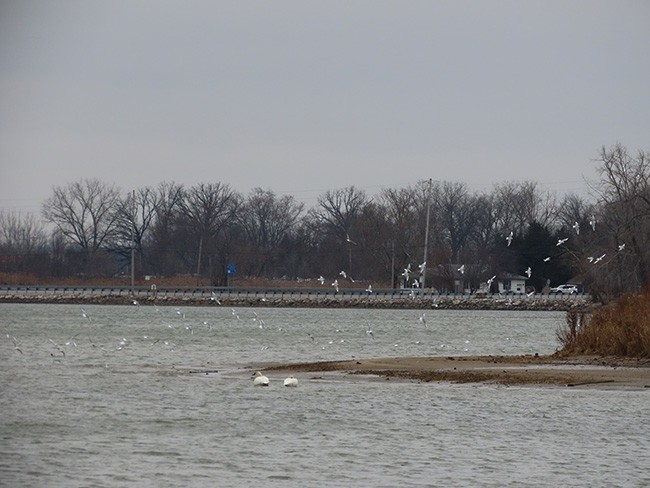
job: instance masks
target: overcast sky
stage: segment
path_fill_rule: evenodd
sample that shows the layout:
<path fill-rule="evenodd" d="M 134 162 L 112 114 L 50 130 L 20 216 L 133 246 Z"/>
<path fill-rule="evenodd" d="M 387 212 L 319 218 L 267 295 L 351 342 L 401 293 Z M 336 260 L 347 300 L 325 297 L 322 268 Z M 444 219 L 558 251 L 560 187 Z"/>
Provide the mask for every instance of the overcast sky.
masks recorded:
<path fill-rule="evenodd" d="M 127 191 L 168 181 L 191 185 L 201 182 L 223 182 L 244 193 L 259 185 L 312 204 L 323 191 L 355 185 L 372 195 L 387 187 L 403 187 L 424 179 L 466 182 L 474 191 L 487 191 L 498 182 L 535 180 L 546 190 L 585 193 L 587 180 L 596 179 L 595 162 L 601 147 L 620 143 L 633 152 L 650 149 L 650 1 L 590 0 L 309 1 L 138 1 L 0 0 L 0 208 L 37 212 L 53 188 L 84 178 L 97 178 Z"/>

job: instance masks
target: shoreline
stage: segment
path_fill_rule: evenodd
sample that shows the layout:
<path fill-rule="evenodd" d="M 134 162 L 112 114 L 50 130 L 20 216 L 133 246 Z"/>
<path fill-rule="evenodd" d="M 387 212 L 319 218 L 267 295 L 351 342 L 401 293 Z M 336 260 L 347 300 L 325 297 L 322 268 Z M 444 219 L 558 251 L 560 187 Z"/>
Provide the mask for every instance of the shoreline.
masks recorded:
<path fill-rule="evenodd" d="M 466 383 L 505 385 L 553 386 L 560 387 L 644 390 L 650 392 L 650 359 L 638 359 L 586 356 L 568 357 L 525 355 L 516 356 L 396 357 L 274 365 L 258 368 L 268 372 L 283 373 L 317 373 L 323 375 L 330 373 L 342 373 L 350 375 L 369 375 L 390 380 L 395 379 L 404 381 Z"/>

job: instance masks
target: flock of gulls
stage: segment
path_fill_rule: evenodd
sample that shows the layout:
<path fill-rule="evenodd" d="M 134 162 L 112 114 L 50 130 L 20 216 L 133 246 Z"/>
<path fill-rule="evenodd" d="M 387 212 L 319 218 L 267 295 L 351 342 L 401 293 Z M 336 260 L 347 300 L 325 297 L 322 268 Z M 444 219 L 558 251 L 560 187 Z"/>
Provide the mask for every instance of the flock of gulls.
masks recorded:
<path fill-rule="evenodd" d="M 593 264 L 597 264 L 604 260 L 607 255 L 606 252 L 597 257 L 591 256 L 587 257 L 587 261 Z M 596 218 L 593 214 L 589 220 L 589 225 L 593 233 L 596 231 Z M 562 237 L 557 240 L 556 247 L 565 246 L 570 237 Z M 576 235 L 580 235 L 580 224 L 576 220 L 571 227 L 575 232 Z M 515 234 L 511 231 L 507 237 L 506 235 L 507 248 L 511 245 Z M 616 251 L 619 253 L 625 249 L 625 243 L 617 244 Z M 530 266 L 523 272 L 529 279 L 532 274 L 532 270 Z M 543 262 L 551 262 L 551 256 L 546 256 L 543 260 Z M 464 266 L 461 266 L 462 270 L 459 267 L 459 271 L 464 272 Z M 488 287 L 491 283 L 491 280 L 488 280 Z"/>
<path fill-rule="evenodd" d="M 46 353 L 55 364 L 77 364 L 78 359 L 96 361 L 108 370 L 124 364 L 123 354 L 136 354 L 140 357 L 139 349 L 145 353 L 142 357 L 151 357 L 160 364 L 166 358 L 182 357 L 173 352 L 186 350 L 190 343 L 206 344 L 201 337 L 212 337 L 211 341 L 229 334 L 229 320 L 237 321 L 248 330 L 264 330 L 273 334 L 251 335 L 252 341 L 258 344 L 252 347 L 263 351 L 274 345 L 273 335 L 288 333 L 283 326 L 267 325 L 261 315 L 263 311 L 247 310 L 241 312 L 233 308 L 219 307 L 207 309 L 217 311 L 214 321 L 215 328 L 204 312 L 196 319 L 188 309 L 187 317 L 185 310 L 179 307 L 141 306 L 137 300 L 133 299 L 134 318 L 138 317 L 152 328 L 127 336 L 108 337 L 115 320 L 103 313 L 97 318 L 98 311 L 91 313 L 85 307 L 79 307 L 79 320 L 63 339 L 53 330 L 50 337 L 45 336 L 43 345 L 23 343 L 13 334 L 7 333 L 6 338 L 16 354 L 27 359 L 35 355 L 42 358 Z M 308 352 L 312 348 L 332 351 L 337 354 L 356 353 L 358 347 L 365 348 L 370 347 L 368 341 L 375 344 L 376 335 L 369 322 L 350 329 L 339 326 L 329 331 L 323 328 L 304 331 L 304 342 L 297 341 L 298 346 Z M 416 346 L 428 344 L 437 349 L 450 351 L 459 347 L 419 340 L 415 337 L 406 341 L 402 340 L 399 333 L 393 339 L 383 333 L 379 336 L 389 341 L 376 342 L 379 347 L 403 348 L 411 343 Z M 425 312 L 418 312 L 416 316 L 401 325 L 422 333 L 429 328 Z M 259 371 L 253 375 L 253 386 L 269 386 L 269 378 Z M 284 379 L 282 385 L 286 387 L 298 387 L 298 379 L 292 375 Z M 253 349 L 247 349 L 247 354 L 256 357 Z M 214 295 L 210 300 L 216 304 L 220 303 Z M 467 353 L 469 340 L 465 340 L 464 348 Z M 336 333 L 337 338 L 331 336 L 332 331 Z M 296 333 L 291 336 L 296 339 Z"/>
<path fill-rule="evenodd" d="M 97 344 L 89 337 L 87 339 L 91 347 L 100 350 L 105 353 L 112 351 L 117 352 L 130 348 L 134 342 L 149 342 L 150 346 L 162 347 L 171 352 L 175 351 L 177 345 L 172 339 L 161 337 L 155 339 L 145 335 L 141 338 L 131 340 L 125 337 L 119 338 L 112 346 Z M 63 341 L 57 341 L 48 338 L 50 356 L 57 362 L 62 362 L 66 357 L 66 352 L 79 346 L 80 331 Z M 182 333 L 194 335 L 195 329 L 211 331 L 213 326 L 207 321 L 193 325 L 186 320 L 185 312 L 180 308 L 174 308 L 174 314 L 179 321 L 175 323 L 167 323 L 166 327 L 170 329 L 181 329 Z M 402 276 L 406 283 L 410 283 L 411 277 L 417 273 L 423 274 L 427 262 L 423 262 L 418 267 L 417 271 L 412 271 L 410 263 L 404 270 Z M 17 354 L 24 355 L 27 350 L 14 335 L 7 333 L 6 337 L 10 342 L 13 349 Z M 253 386 L 269 386 L 269 378 L 258 370 L 253 377 Z M 250 319 L 254 325 L 261 329 L 267 327 L 264 321 L 254 310 Z M 598 256 L 588 256 L 587 261 L 595 265 L 602 262 L 608 256 L 606 252 Z M 93 319 L 86 309 L 81 306 L 80 311 L 82 319 L 89 324 L 94 323 Z M 284 380 L 283 385 L 287 387 L 297 387 L 298 381 L 294 376 L 290 376 Z M 375 334 L 368 324 L 364 334 L 374 342 Z M 424 328 L 428 329 L 425 312 L 417 319 Z M 339 277 L 345 280 L 356 281 L 345 271 L 340 271 Z M 218 296 L 213 292 L 209 300 L 217 305 L 221 305 Z M 230 309 L 230 314 L 233 319 L 241 320 L 240 314 L 234 309 Z M 510 246 L 514 238 L 514 233 L 510 232 L 506 237 L 507 246 Z M 569 238 L 565 237 L 557 240 L 557 246 L 564 246 Z M 617 244 L 616 250 L 619 254 L 625 250 L 625 243 Z M 339 282 L 337 277 L 330 285 L 338 292 L 339 288 Z M 572 227 L 576 234 L 580 233 L 580 224 L 576 221 Z M 530 266 L 523 272 L 529 279 L 532 275 L 533 271 Z M 412 282 L 412 289 L 420 287 L 420 283 L 417 277 Z M 596 228 L 596 220 L 592 217 L 589 223 L 593 232 Z M 140 303 L 134 298 L 131 303 L 140 312 Z M 488 289 L 497 276 L 493 276 L 486 281 Z M 326 279 L 321 275 L 317 280 L 324 286 Z M 458 270 L 462 275 L 465 271 L 465 265 L 461 264 Z M 368 285 L 366 291 L 372 294 L 372 285 Z M 154 306 L 156 313 L 163 313 L 159 307 Z M 178 331 L 174 334 L 168 334 L 178 340 Z M 315 342 L 313 335 L 308 333 L 310 339 Z M 327 345 L 331 345 L 334 341 L 330 340 Z M 550 261 L 550 256 L 543 260 Z M 320 348 L 325 349 L 324 343 Z M 442 343 L 441 348 L 447 346 Z M 268 347 L 262 346 L 262 350 Z M 282 331 L 281 327 L 277 330 Z"/>
<path fill-rule="evenodd" d="M 410 262 L 401 274 L 405 287 L 411 289 L 411 297 L 415 296 L 414 290 L 420 288 L 421 284 L 420 277 L 425 273 L 426 261 L 418 265 L 418 271 L 413 271 Z M 595 265 L 601 263 L 606 257 L 608 253 L 604 252 L 598 256 L 589 256 L 586 258 L 588 262 Z M 511 230 L 505 238 L 507 247 L 510 247 L 514 239 L 514 232 Z M 354 283 L 355 281 L 344 269 L 338 274 L 342 279 L 346 279 Z M 596 231 L 596 217 L 592 215 L 589 220 L 589 225 L 593 233 Z M 557 240 L 556 247 L 565 246 L 570 237 L 562 237 Z M 331 284 L 337 294 L 340 288 L 339 278 L 337 277 Z M 523 273 L 529 280 L 533 274 L 532 267 L 528 266 Z M 575 221 L 572 227 L 576 235 L 580 235 L 580 226 L 579 222 Z M 621 243 L 616 246 L 616 253 L 624 252 L 625 247 L 625 243 Z M 497 276 L 495 275 L 485 281 L 488 290 Z M 466 269 L 466 264 L 462 264 L 456 270 L 463 276 Z M 326 279 L 321 275 L 317 280 L 321 285 L 325 285 Z M 544 257 L 543 262 L 547 263 L 551 261 L 551 255 Z M 373 292 L 371 283 L 365 290 L 369 294 Z M 526 295 L 532 296 L 534 291 Z"/>

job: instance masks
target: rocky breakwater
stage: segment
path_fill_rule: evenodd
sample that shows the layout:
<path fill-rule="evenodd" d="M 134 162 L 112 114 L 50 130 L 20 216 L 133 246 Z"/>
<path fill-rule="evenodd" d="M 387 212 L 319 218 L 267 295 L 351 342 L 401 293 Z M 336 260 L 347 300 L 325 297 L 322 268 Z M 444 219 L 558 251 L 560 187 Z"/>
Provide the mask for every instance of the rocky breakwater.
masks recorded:
<path fill-rule="evenodd" d="M 301 308 L 352 308 L 385 309 L 501 310 L 589 311 L 594 305 L 589 296 L 560 297 L 545 295 L 515 297 L 493 296 L 476 296 L 452 295 L 448 296 L 380 297 L 371 295 L 355 296 L 340 296 L 334 295 L 306 296 L 290 295 L 270 297 L 231 294 L 210 298 L 189 295 L 159 296 L 152 295 L 132 297 L 128 295 L 78 293 L 48 293 L 20 294 L 3 291 L 0 295 L 0 303 L 41 303 L 133 305 L 135 299 L 139 305 L 177 306 L 270 307 Z"/>

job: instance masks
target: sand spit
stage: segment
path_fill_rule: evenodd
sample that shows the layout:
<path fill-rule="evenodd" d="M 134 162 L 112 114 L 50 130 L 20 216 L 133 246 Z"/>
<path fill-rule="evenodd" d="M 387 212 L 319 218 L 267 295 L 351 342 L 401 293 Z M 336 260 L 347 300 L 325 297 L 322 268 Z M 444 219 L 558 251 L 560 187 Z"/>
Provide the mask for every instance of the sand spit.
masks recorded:
<path fill-rule="evenodd" d="M 560 358 L 553 356 L 524 355 L 524 356 L 434 357 L 402 357 L 275 365 L 268 365 L 263 367 L 265 371 L 313 373 L 322 375 L 331 372 L 343 372 L 352 375 L 371 375 L 378 377 L 424 382 L 439 381 L 457 383 L 478 383 L 508 385 L 545 385 L 578 388 L 605 388 L 644 389 L 650 392 L 650 359 L 634 359 L 587 357 Z"/>

